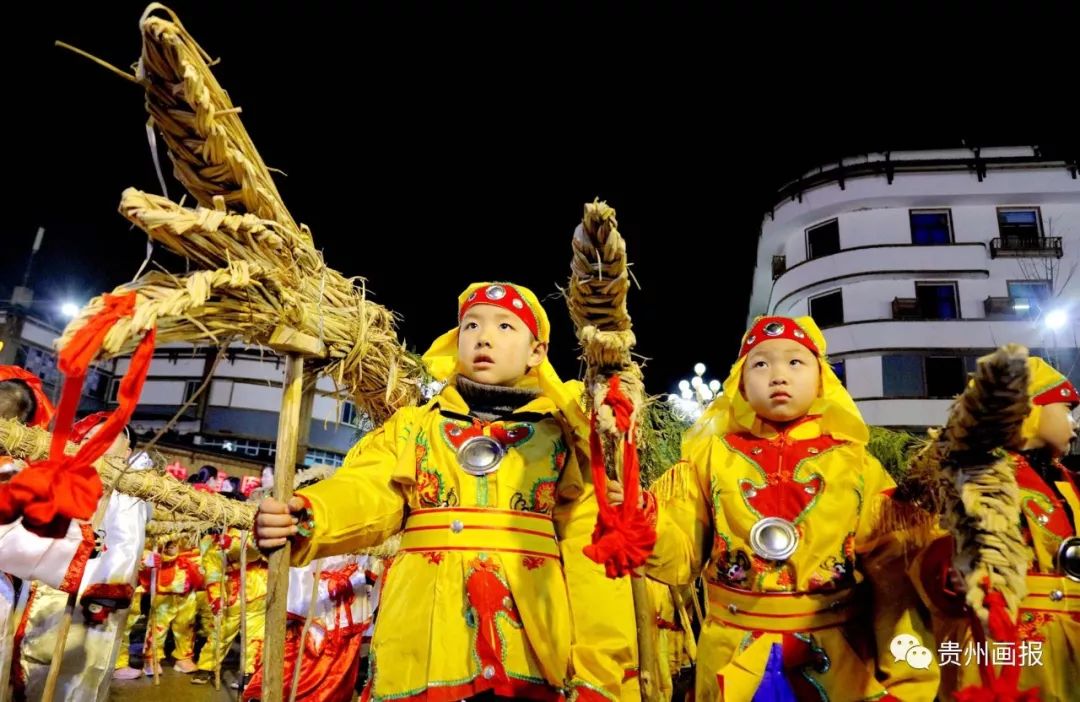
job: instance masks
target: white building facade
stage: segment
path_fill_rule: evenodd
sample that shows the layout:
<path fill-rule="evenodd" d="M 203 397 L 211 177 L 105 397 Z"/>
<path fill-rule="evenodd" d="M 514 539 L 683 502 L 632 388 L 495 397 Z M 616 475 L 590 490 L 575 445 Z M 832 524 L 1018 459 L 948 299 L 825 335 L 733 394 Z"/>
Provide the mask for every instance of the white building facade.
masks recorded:
<path fill-rule="evenodd" d="M 748 315 L 813 316 L 826 333 L 829 356 L 869 424 L 918 430 L 943 423 L 951 398 L 960 391 L 977 358 L 1006 342 L 1022 343 L 1080 382 L 1077 328 L 1080 314 L 1080 181 L 1076 162 L 1044 157 L 1033 147 L 873 154 L 822 167 L 781 190 L 782 199 L 763 221 Z"/>

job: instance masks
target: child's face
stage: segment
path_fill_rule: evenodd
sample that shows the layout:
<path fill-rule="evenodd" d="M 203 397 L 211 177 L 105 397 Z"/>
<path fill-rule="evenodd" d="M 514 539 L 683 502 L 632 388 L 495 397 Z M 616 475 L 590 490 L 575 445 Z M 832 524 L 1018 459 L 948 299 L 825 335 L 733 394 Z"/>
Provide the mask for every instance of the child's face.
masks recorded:
<path fill-rule="evenodd" d="M 742 390 L 745 397 L 758 416 L 775 423 L 789 422 L 805 416 L 819 393 L 820 373 L 818 362 L 814 354 L 798 342 L 788 339 L 773 339 L 759 344 L 748 353 L 742 372 Z"/>
<path fill-rule="evenodd" d="M 458 369 L 461 374 L 475 382 L 493 385 L 512 385 L 521 378 L 531 369 L 541 364 L 546 356 L 547 345 L 535 340 L 527 326 L 515 314 L 496 306 L 485 304 L 478 304 L 469 309 L 461 321 L 458 342 Z"/>
<path fill-rule="evenodd" d="M 1058 456 L 1068 452 L 1071 441 L 1076 437 L 1076 425 L 1070 410 L 1070 406 L 1066 403 L 1056 403 L 1042 406 L 1037 438 L 1043 445 L 1049 448 Z"/>

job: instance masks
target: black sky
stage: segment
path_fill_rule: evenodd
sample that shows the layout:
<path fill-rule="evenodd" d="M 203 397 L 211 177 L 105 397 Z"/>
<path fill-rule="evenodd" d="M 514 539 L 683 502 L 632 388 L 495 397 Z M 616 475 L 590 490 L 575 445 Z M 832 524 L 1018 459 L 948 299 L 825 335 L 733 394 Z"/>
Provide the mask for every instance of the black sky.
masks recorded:
<path fill-rule="evenodd" d="M 513 279 L 548 295 L 568 274 L 570 235 L 585 202 L 599 195 L 616 207 L 642 289 L 630 301 L 650 392 L 666 392 L 700 359 L 720 374 L 731 360 L 744 324 L 758 227 L 777 187 L 815 165 L 868 151 L 1001 144 L 1035 144 L 1076 154 L 1076 20 L 1031 7 L 1008 14 L 955 5 L 948 13 L 917 6 L 794 10 L 776 2 L 752 10 L 692 11 L 627 3 L 343 3 L 176 2 L 172 6 L 205 50 L 223 61 L 215 71 L 236 104 L 266 163 L 289 174 L 278 185 L 295 218 L 309 224 L 329 263 L 346 274 L 365 276 L 377 300 L 401 313 L 404 339 L 420 349 L 453 322 L 454 296 L 472 279 Z M 89 62 L 52 46 L 59 38 L 124 68 L 138 58 L 141 3 L 39 3 L 7 10 L 5 105 L 6 190 L 0 298 L 20 279 L 35 229 L 48 229 L 32 281 L 40 300 L 85 299 L 132 277 L 144 255 L 144 238 L 115 213 L 121 192 L 128 185 L 159 192 L 146 141 L 141 91 Z M 565 377 L 577 372 L 570 324 L 560 302 L 548 304 L 555 321 L 554 360 Z"/>

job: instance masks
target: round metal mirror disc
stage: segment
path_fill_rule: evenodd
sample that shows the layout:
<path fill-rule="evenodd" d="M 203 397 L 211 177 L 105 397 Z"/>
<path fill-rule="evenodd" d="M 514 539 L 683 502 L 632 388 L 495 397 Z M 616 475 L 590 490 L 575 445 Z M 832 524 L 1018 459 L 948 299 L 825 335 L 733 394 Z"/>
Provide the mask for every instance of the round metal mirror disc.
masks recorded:
<path fill-rule="evenodd" d="M 771 560 L 785 560 L 793 554 L 798 544 L 798 533 L 794 525 L 789 521 L 776 517 L 769 517 L 761 520 L 752 527 L 750 534 L 750 544 L 755 553 L 763 558 Z"/>
<path fill-rule="evenodd" d="M 1062 542 L 1055 559 L 1058 571 L 1070 579 L 1080 583 L 1080 537 L 1070 537 Z"/>
<path fill-rule="evenodd" d="M 480 436 L 469 439 L 459 448 L 457 455 L 461 467 L 467 472 L 473 475 L 485 475 L 496 471 L 505 451 L 501 444 L 491 437 Z"/>

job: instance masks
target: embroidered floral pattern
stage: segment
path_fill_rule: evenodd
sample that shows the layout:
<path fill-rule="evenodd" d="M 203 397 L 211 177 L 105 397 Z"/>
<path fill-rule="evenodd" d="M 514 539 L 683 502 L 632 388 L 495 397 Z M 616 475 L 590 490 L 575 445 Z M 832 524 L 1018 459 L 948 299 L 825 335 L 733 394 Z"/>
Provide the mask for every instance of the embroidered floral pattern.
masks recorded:
<path fill-rule="evenodd" d="M 447 491 L 445 481 L 438 469 L 429 466 L 430 445 L 422 430 L 417 435 L 414 448 L 415 452 L 415 465 L 416 493 L 420 506 L 425 508 L 457 506 L 459 501 L 456 491 L 452 488 Z"/>
<path fill-rule="evenodd" d="M 527 511 L 545 514 L 552 514 L 555 505 L 557 478 L 539 478 L 530 490 L 528 499 L 520 492 L 514 494 L 510 504 L 512 509 L 520 511 Z"/>
<path fill-rule="evenodd" d="M 555 443 L 551 456 L 552 466 L 556 474 L 560 475 L 565 467 L 569 454 L 567 446 L 563 439 L 559 438 Z"/>
<path fill-rule="evenodd" d="M 524 566 L 530 570 L 534 570 L 540 567 L 544 564 L 545 558 L 534 556 L 525 556 L 522 560 Z"/>
<path fill-rule="evenodd" d="M 1019 641 L 1045 641 L 1045 636 L 1039 631 L 1043 626 L 1053 621 L 1054 617 L 1053 613 L 1043 612 L 1035 612 L 1025 611 L 1020 614 L 1017 635 Z"/>

